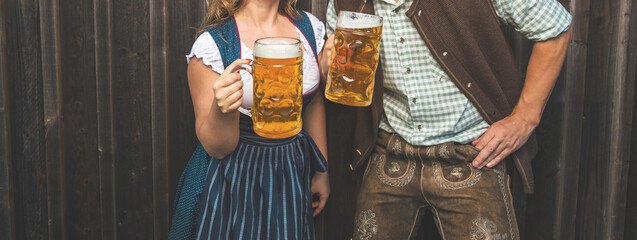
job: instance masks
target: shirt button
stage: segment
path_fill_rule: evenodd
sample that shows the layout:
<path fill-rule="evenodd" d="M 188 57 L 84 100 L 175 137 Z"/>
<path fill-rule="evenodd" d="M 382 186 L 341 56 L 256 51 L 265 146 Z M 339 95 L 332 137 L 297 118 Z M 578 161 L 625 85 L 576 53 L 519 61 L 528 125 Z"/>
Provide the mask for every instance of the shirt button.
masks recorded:
<path fill-rule="evenodd" d="M 422 129 L 422 125 L 418 124 L 420 125 L 417 125 L 418 130 L 421 130 Z"/>
<path fill-rule="evenodd" d="M 416 98 L 412 98 L 412 102 L 415 103 L 416 103 L 417 99 Z"/>
<path fill-rule="evenodd" d="M 408 66 L 406 69 L 406 73 L 410 73 L 411 71 L 411 70 Z"/>
<path fill-rule="evenodd" d="M 400 43 L 404 43 L 405 40 L 402 36 L 399 40 Z"/>
<path fill-rule="evenodd" d="M 447 56 L 448 55 L 448 51 L 447 53 L 446 51 L 442 53 L 443 56 Z"/>

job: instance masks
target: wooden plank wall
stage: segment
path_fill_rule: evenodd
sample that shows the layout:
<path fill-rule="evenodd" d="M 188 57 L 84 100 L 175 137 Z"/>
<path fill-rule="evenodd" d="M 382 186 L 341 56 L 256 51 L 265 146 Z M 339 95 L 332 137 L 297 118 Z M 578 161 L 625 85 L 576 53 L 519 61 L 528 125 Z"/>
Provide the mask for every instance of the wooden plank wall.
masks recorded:
<path fill-rule="evenodd" d="M 194 39 L 195 30 L 205 11 L 205 1 L 125 0 L 2 0 L 0 4 L 0 167 L 0 236 L 7 239 L 165 239 L 170 223 L 173 197 L 179 175 L 196 144 L 193 113 L 187 85 L 185 58 Z M 630 0 L 561 0 L 574 16 L 573 35 L 564 69 L 549 101 L 538 132 L 541 150 L 534 162 L 537 188 L 534 195 L 517 197 L 516 205 L 522 234 L 525 239 L 637 239 L 637 126 L 636 70 L 637 66 L 637 5 Z M 352 187 L 347 166 L 331 162 L 332 197 L 324 214 L 317 219 L 319 239 L 349 239 L 353 219 Z M 524 71 L 532 44 L 511 32 L 510 37 L 520 67 Z M 328 0 L 303 0 L 298 4 L 323 20 Z"/>
<path fill-rule="evenodd" d="M 169 228 L 174 192 L 178 178 L 196 142 L 191 102 L 187 87 L 185 57 L 194 39 L 195 30 L 205 10 L 204 1 L 120 0 L 68 1 L 0 0 L 2 45 L 1 74 L 3 84 L 0 117 L 0 234 L 14 239 L 165 239 Z"/>
<path fill-rule="evenodd" d="M 637 109 L 637 96 L 634 96 L 633 103 L 632 138 L 631 137 L 630 157 L 627 192 L 626 209 L 625 215 L 626 215 L 624 239 L 637 239 Z M 626 79 L 633 79 L 637 83 L 637 5 L 633 1 L 632 5 L 628 34 L 628 41 L 626 41 L 627 47 L 628 49 L 626 69 L 629 70 L 626 75 Z M 634 90 L 633 94 L 637 94 L 637 84 L 634 84 Z"/>
<path fill-rule="evenodd" d="M 4 18 L 0 18 L 0 104 L 0 235 L 7 236 L 12 239 L 15 239 L 15 231 L 13 221 L 14 215 L 11 195 L 12 186 L 12 178 L 10 160 L 10 152 L 11 146 L 8 137 L 8 132 L 10 128 L 7 120 L 8 116 L 7 112 L 8 108 L 7 93 L 7 81 L 6 81 L 8 73 L 6 63 L 6 51 L 3 50 L 6 48 L 6 40 L 4 26 Z M 0 1 L 0 12 L 4 12 L 4 1 Z"/>

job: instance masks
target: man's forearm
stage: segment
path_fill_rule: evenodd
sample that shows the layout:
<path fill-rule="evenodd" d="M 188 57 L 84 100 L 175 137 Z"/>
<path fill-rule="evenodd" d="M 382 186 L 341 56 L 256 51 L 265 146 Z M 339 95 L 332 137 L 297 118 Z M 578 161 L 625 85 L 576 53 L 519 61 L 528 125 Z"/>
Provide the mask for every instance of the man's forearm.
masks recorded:
<path fill-rule="evenodd" d="M 524 86 L 517 104 L 512 114 L 523 119 L 533 125 L 538 125 L 546 103 L 561 70 L 565 55 L 568 47 L 571 34 L 571 28 L 556 37 L 545 41 L 535 43 L 532 52 L 529 62 Z"/>
<path fill-rule="evenodd" d="M 511 115 L 503 119 L 492 124 L 482 136 L 472 142 L 473 145 L 480 150 L 480 154 L 473 160 L 473 165 L 478 168 L 495 166 L 503 159 L 516 151 L 525 144 L 530 135 L 539 123 L 545 105 L 561 69 L 570 38 L 571 33 L 569 29 L 555 38 L 540 42 L 535 42 L 529 63 L 524 86 L 518 102 Z"/>

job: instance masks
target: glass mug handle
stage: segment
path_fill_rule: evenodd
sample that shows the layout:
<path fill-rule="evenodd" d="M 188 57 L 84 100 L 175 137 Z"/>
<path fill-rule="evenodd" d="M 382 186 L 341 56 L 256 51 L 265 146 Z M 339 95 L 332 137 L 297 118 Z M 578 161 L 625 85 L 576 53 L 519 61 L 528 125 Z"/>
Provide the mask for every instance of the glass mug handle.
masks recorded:
<path fill-rule="evenodd" d="M 232 68 L 230 72 L 235 72 L 240 70 L 244 70 L 252 74 L 253 67 L 252 66 L 253 61 L 251 61 L 250 64 L 239 64 Z M 239 112 L 244 114 L 250 117 L 252 117 L 251 110 L 247 109 L 242 106 L 241 105 L 238 109 Z"/>
<path fill-rule="evenodd" d="M 244 70 L 252 74 L 252 67 L 253 61 L 251 61 L 250 64 L 242 64 L 236 65 L 236 66 L 232 68 L 231 72 L 239 71 L 240 70 Z"/>

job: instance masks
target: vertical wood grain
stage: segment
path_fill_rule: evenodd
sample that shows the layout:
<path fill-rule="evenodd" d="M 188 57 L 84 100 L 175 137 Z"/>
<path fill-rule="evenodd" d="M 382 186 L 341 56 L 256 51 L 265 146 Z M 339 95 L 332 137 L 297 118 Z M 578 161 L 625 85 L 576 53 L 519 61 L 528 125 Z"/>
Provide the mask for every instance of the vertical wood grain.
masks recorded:
<path fill-rule="evenodd" d="M 626 215 L 624 239 L 637 239 L 637 111 L 633 110 L 637 107 L 637 97 L 633 97 L 633 108 L 631 147 L 628 181 L 626 204 Z M 632 81 L 634 85 L 637 81 L 637 5 L 633 1 L 630 13 L 631 14 L 630 19 L 629 35 L 627 43 L 628 51 L 628 59 L 626 67 L 627 72 L 626 77 L 627 81 Z M 634 88 L 634 93 L 637 93 L 637 84 Z"/>
<path fill-rule="evenodd" d="M 635 94 L 635 82 L 633 77 L 635 72 L 635 65 L 628 48 L 632 0 L 617 1 L 618 7 L 617 12 L 612 13 L 614 17 L 611 24 L 614 28 L 611 30 L 616 36 L 611 43 L 611 67 L 609 73 L 609 77 L 615 84 L 612 97 L 613 103 L 612 107 L 611 136 L 610 147 L 611 145 L 609 181 L 610 194 L 606 203 L 610 211 L 604 218 L 606 222 L 602 238 L 607 239 L 624 239 L 625 221 L 627 202 L 627 190 L 629 167 L 631 148 L 631 137 L 634 107 L 633 102 Z"/>
<path fill-rule="evenodd" d="M 48 239 L 48 217 L 45 151 L 45 136 L 43 120 L 43 99 L 41 50 L 40 41 L 38 0 L 6 0 L 4 4 L 5 32 L 7 36 L 6 43 L 7 58 L 6 67 L 11 70 L 8 74 L 7 91 L 11 93 L 8 99 L 9 109 L 13 110 L 9 117 L 11 149 L 12 182 L 14 183 L 13 194 L 13 199 L 15 206 L 15 233 L 17 239 Z"/>
<path fill-rule="evenodd" d="M 637 239 L 637 126 L 637 111 L 633 113 L 632 133 L 631 146 L 631 158 L 629 166 L 630 166 L 628 180 L 629 178 L 626 201 L 627 205 L 625 227 L 624 239 Z M 637 45 L 634 41 L 631 45 L 634 49 Z M 634 106 L 637 106 L 637 97 L 633 102 Z M 633 81 L 637 81 L 637 79 L 633 78 Z M 637 86 L 635 90 L 637 93 Z M 637 65 L 634 66 L 637 68 Z"/>
<path fill-rule="evenodd" d="M 565 61 L 565 67 L 563 72 L 564 80 L 562 91 L 555 93 L 555 98 L 563 99 L 564 105 L 564 118 L 560 124 L 562 138 L 556 144 L 563 147 L 560 152 L 559 171 L 560 178 L 558 182 L 557 195 L 557 210 L 553 222 L 557 227 L 553 233 L 553 239 L 575 239 L 578 195 L 576 190 L 579 186 L 582 146 L 582 139 L 583 113 L 585 93 L 587 65 L 588 35 L 590 0 L 572 0 L 569 5 L 573 19 L 572 25 L 573 33 Z"/>
<path fill-rule="evenodd" d="M 115 195 L 115 168 L 113 135 L 114 135 L 112 102 L 113 104 L 112 83 L 112 77 L 111 73 L 112 67 L 112 36 L 111 32 L 112 6 L 111 0 L 94 0 L 93 4 L 94 21 L 93 19 L 95 42 L 95 80 L 93 83 L 96 90 L 97 122 L 97 151 L 99 163 L 100 203 L 99 209 L 101 225 L 101 239 L 114 239 L 117 234 L 116 204 Z"/>
<path fill-rule="evenodd" d="M 586 81 L 586 97 L 584 103 L 584 120 L 578 203 L 576 239 L 623 239 L 626 204 L 625 205 L 626 194 L 632 113 L 634 107 L 632 103 L 634 87 L 634 81 L 626 79 L 628 20 L 631 15 L 626 13 L 631 1 L 624 0 L 620 1 L 592 1 L 590 7 L 589 44 L 596 47 L 588 47 L 588 55 Z"/>
<path fill-rule="evenodd" d="M 98 110 L 96 97 L 97 93 L 94 80 L 96 76 L 94 5 L 94 1 L 75 1 L 71 4 L 60 1 L 58 18 L 60 54 L 59 58 L 61 85 L 61 91 L 60 104 L 62 108 L 63 122 L 63 140 L 64 158 L 60 166 L 63 170 L 64 196 L 64 206 L 69 209 L 65 212 L 66 223 L 64 227 L 69 239 L 98 239 L 102 234 L 100 212 L 95 210 L 100 208 L 100 165 L 98 153 L 98 131 L 97 118 Z"/>
<path fill-rule="evenodd" d="M 45 155 L 47 178 L 47 188 L 49 239 L 62 239 L 67 238 L 66 229 L 66 223 L 64 202 L 65 196 L 65 187 L 63 182 L 64 170 L 62 162 L 63 147 L 62 130 L 60 107 L 60 74 L 59 49 L 58 45 L 59 41 L 59 30 L 57 18 L 58 12 L 57 1 L 39 1 L 40 29 L 42 73 L 44 123 L 45 133 Z"/>
<path fill-rule="evenodd" d="M 164 239 L 168 237 L 169 224 L 170 202 L 169 197 L 168 158 L 168 144 L 167 133 L 168 129 L 167 120 L 167 72 L 168 68 L 167 63 L 167 37 L 166 24 L 168 20 L 166 13 L 166 0 L 152 0 L 149 2 L 150 12 L 150 77 L 151 87 L 152 143 L 153 213 L 153 223 L 154 237 L 157 239 Z"/>
<path fill-rule="evenodd" d="M 117 233 L 116 238 L 139 239 L 144 238 L 153 238 L 153 200 L 152 135 L 150 62 L 149 2 L 142 0 L 112 0 L 110 31 L 112 35 L 111 55 L 112 59 L 111 71 L 113 135 L 113 147 L 115 186 L 114 190 L 117 224 Z"/>
<path fill-rule="evenodd" d="M 311 2 L 311 9 L 307 10 L 310 11 L 321 20 L 321 21 L 325 23 L 325 17 L 327 9 L 328 1 L 326 0 L 312 0 L 308 1 Z"/>
<path fill-rule="evenodd" d="M 625 228 L 624 239 L 637 239 L 637 126 L 637 112 L 634 112 L 633 115 L 632 131 L 631 148 L 631 157 L 629 166 L 630 166 L 629 170 L 627 194 L 626 202 L 627 206 L 626 213 Z M 633 102 L 634 106 L 637 106 L 637 97 Z M 637 44 L 633 43 L 633 49 Z M 637 81 L 637 79 L 633 78 L 633 81 Z M 637 86 L 635 89 L 637 93 Z M 637 65 L 634 67 L 637 68 Z"/>
<path fill-rule="evenodd" d="M 11 152 L 11 138 L 9 135 L 10 131 L 9 106 L 7 99 L 9 97 L 8 84 L 8 71 L 6 63 L 7 59 L 6 42 L 5 17 L 0 17 L 0 236 L 4 236 L 11 240 L 16 239 L 15 232 L 15 220 L 14 207 L 12 193 L 13 186 L 12 179 Z M 5 15 L 5 1 L 0 1 L 0 13 Z"/>

